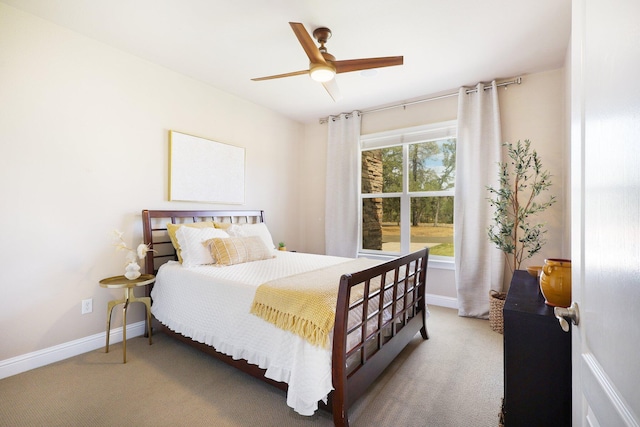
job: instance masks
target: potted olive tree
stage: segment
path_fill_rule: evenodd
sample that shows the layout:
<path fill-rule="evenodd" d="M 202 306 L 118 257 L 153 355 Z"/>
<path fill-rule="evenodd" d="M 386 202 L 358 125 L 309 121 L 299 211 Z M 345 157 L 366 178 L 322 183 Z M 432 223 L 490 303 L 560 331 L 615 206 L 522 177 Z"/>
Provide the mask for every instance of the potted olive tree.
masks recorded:
<path fill-rule="evenodd" d="M 488 238 L 504 253 L 511 272 L 520 269 L 522 261 L 529 258 L 538 253 L 546 242 L 543 235 L 546 233 L 545 224 L 534 220 L 535 215 L 545 210 L 555 203 L 555 197 L 552 195 L 541 201 L 542 193 L 548 190 L 551 184 L 549 171 L 543 170 L 541 161 L 536 151 L 531 149 L 529 139 L 523 143 L 519 141 L 514 145 L 510 143 L 505 143 L 509 160 L 504 163 L 500 163 L 499 180 L 499 188 L 487 187 L 490 195 L 489 202 L 494 209 L 492 223 L 488 228 Z"/>

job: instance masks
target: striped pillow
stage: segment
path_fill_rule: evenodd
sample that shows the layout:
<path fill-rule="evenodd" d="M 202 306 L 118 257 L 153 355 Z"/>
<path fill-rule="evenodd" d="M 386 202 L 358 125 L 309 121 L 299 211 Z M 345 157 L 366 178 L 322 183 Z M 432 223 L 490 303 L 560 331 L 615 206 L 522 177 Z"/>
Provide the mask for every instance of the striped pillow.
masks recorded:
<path fill-rule="evenodd" d="M 225 266 L 267 259 L 275 257 L 273 250 L 268 248 L 259 236 L 251 236 L 247 237 L 212 238 L 205 243 L 210 244 L 212 258 L 216 261 L 216 266 Z"/>

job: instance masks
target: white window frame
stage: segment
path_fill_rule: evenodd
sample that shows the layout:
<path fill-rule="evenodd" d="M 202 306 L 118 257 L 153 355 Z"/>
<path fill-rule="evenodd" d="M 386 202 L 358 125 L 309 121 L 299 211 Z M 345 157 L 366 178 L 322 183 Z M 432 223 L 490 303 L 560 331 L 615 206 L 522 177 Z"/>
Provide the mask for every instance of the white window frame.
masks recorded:
<path fill-rule="evenodd" d="M 441 191 L 409 192 L 409 179 L 407 166 L 409 159 L 409 145 L 414 143 L 425 142 L 450 138 L 457 138 L 457 120 L 451 120 L 437 123 L 376 133 L 361 135 L 359 147 L 359 164 L 361 164 L 363 151 L 386 148 L 397 146 L 402 146 L 403 154 L 403 191 L 391 193 L 374 193 L 362 194 L 361 175 L 361 167 L 357 168 L 358 172 L 358 223 L 358 255 L 383 259 L 389 259 L 397 257 L 399 253 L 366 249 L 362 249 L 362 200 L 368 198 L 400 198 L 401 210 L 401 248 L 400 255 L 410 253 L 411 230 L 410 203 L 411 197 L 423 197 L 454 196 L 455 188 Z M 454 257 L 450 257 L 430 255 L 429 263 L 430 267 L 454 270 Z"/>

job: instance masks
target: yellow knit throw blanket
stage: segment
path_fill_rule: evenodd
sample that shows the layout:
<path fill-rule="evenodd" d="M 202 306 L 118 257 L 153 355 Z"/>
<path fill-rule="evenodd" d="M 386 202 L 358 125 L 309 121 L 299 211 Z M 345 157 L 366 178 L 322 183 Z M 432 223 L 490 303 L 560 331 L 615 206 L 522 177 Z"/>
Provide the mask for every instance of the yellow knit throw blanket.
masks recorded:
<path fill-rule="evenodd" d="M 282 329 L 295 333 L 311 343 L 329 349 L 329 335 L 334 325 L 336 306 L 340 277 L 344 274 L 357 272 L 381 263 L 381 261 L 361 258 L 331 266 L 274 280 L 261 285 L 257 288 L 250 312 L 258 316 Z"/>

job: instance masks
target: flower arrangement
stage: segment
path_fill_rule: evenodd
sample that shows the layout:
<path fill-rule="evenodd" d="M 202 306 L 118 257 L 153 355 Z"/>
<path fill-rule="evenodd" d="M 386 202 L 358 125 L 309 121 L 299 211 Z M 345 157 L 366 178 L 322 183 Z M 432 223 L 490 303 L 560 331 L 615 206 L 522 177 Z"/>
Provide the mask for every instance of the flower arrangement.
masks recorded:
<path fill-rule="evenodd" d="M 124 276 L 131 280 L 135 279 L 140 276 L 140 267 L 138 263 L 138 259 L 143 260 L 149 251 L 154 251 L 149 248 L 149 246 L 143 243 L 139 244 L 135 250 L 128 247 L 122 236 L 124 233 L 118 230 L 113 230 L 112 234 L 115 246 L 118 251 L 122 250 L 127 252 L 125 259 L 126 259 Z"/>

